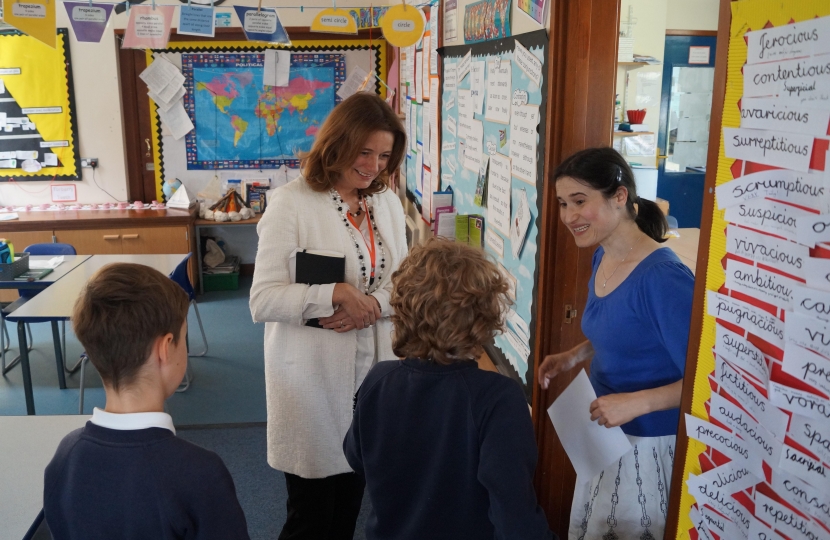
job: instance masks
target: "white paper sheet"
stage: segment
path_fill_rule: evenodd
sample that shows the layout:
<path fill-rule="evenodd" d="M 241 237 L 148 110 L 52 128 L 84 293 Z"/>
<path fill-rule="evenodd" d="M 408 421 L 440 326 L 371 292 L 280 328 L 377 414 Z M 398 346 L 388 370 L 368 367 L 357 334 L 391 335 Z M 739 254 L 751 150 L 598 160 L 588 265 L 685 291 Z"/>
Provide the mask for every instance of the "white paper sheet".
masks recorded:
<path fill-rule="evenodd" d="M 470 90 L 473 101 L 473 110 L 475 114 L 483 115 L 483 108 L 485 92 L 484 84 L 486 71 L 486 61 L 476 61 L 471 63 L 471 70 L 470 74 L 471 78 L 470 83 Z"/>
<path fill-rule="evenodd" d="M 490 156 L 490 167 L 488 179 L 487 204 L 487 222 L 505 236 L 509 236 L 511 209 L 511 171 L 510 158 L 497 153 Z"/>
<path fill-rule="evenodd" d="M 467 51 L 469 52 L 459 61 L 457 69 L 457 80 L 459 81 L 463 80 L 470 71 L 472 59 L 471 58 L 471 51 Z"/>
<path fill-rule="evenodd" d="M 272 86 L 283 87 L 288 86 L 290 75 L 291 51 L 267 49 L 264 52 L 264 57 L 263 86 Z"/>
<path fill-rule="evenodd" d="M 830 110 L 824 110 L 803 105 L 784 103 L 776 99 L 760 98 L 743 98 L 741 102 L 741 127 L 746 128 L 766 130 L 774 130 L 793 133 L 809 134 L 821 137 L 825 135 L 830 117 Z"/>
<path fill-rule="evenodd" d="M 526 190 L 523 188 L 519 190 L 519 198 L 516 210 L 511 221 L 510 236 L 512 251 L 514 258 L 519 259 L 520 254 L 522 249 L 531 220 L 531 212 Z"/>
<path fill-rule="evenodd" d="M 512 175 L 533 185 L 536 185 L 537 163 L 537 127 L 540 119 L 539 108 L 536 104 L 512 107 L 510 127 L 510 152 L 512 171 Z"/>
<path fill-rule="evenodd" d="M 510 122 L 511 103 L 511 87 L 512 83 L 511 68 L 511 62 L 490 61 L 487 65 L 487 82 L 486 86 L 487 98 L 485 109 L 485 119 L 496 123 L 507 124 Z"/>
<path fill-rule="evenodd" d="M 473 104 L 471 96 L 471 91 L 468 89 L 460 89 L 457 91 L 458 99 L 458 110 L 457 137 L 460 139 L 466 139 L 468 132 L 472 127 L 473 115 Z M 477 170 L 477 168 L 472 170 Z"/>
<path fill-rule="evenodd" d="M 483 143 L 483 122 L 476 120 L 472 120 L 466 134 L 465 143 L 467 148 L 463 163 L 464 167 L 475 172 L 480 172 L 482 165 Z M 462 126 L 459 123 L 459 128 Z"/>
<path fill-rule="evenodd" d="M 162 121 L 170 131 L 175 140 L 180 139 L 195 128 L 183 106 L 182 102 L 180 101 L 167 111 L 157 110 Z"/>
<path fill-rule="evenodd" d="M 368 85 L 364 84 L 369 76 L 369 75 L 364 69 L 359 66 L 354 66 L 351 72 L 344 83 L 341 86 L 336 93 L 341 99 L 345 99 L 360 91 L 364 91 Z"/>
<path fill-rule="evenodd" d="M 577 482 L 587 482 L 631 449 L 631 444 L 620 427 L 606 428 L 591 420 L 590 405 L 597 397 L 585 371 L 581 370 L 577 376 L 548 409 L 548 413 L 566 452 L 577 473 Z"/>
<path fill-rule="evenodd" d="M 541 86 L 542 72 L 542 62 L 518 41 L 516 41 L 514 51 L 514 60 L 518 66 L 538 88 Z"/>
<path fill-rule="evenodd" d="M 830 51 L 830 16 L 820 18 L 810 19 L 780 26 L 761 29 L 745 33 L 744 37 L 747 41 L 747 64 L 752 64 L 803 57 Z"/>

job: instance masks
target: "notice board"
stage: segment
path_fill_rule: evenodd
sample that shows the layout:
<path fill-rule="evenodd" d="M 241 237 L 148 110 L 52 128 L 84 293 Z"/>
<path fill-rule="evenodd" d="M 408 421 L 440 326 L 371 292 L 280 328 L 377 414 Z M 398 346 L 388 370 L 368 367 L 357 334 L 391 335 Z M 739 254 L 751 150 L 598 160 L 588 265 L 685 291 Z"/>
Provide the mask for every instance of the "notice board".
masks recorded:
<path fill-rule="evenodd" d="M 696 538 L 803 539 L 830 538 L 830 349 L 826 344 L 830 335 L 830 183 L 827 164 L 830 110 L 830 3 L 819 1 L 745 0 L 731 3 L 731 21 L 722 22 L 721 38 L 728 38 L 726 73 L 720 80 L 725 86 L 721 125 L 711 126 L 720 139 L 714 176 L 712 212 L 701 234 L 707 264 L 704 287 L 696 287 L 699 320 L 693 321 L 692 347 L 698 339 L 697 355 L 688 361 L 684 387 L 683 409 L 672 488 L 676 527 L 667 529 L 666 538 Z"/>

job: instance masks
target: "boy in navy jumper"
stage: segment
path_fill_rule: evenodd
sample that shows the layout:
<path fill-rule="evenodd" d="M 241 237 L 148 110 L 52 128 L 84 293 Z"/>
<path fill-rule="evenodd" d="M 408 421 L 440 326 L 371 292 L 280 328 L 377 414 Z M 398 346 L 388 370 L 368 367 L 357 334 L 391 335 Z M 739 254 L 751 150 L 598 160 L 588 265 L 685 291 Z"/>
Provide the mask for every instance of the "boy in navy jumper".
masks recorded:
<path fill-rule="evenodd" d="M 163 412 L 164 401 L 175 392 L 184 375 L 187 363 L 186 341 L 188 297 L 178 285 L 154 269 L 142 265 L 121 263 L 108 265 L 91 278 L 76 303 L 72 318 L 74 330 L 100 375 L 106 392 L 106 409 L 96 409 L 86 426 L 65 436 L 45 472 L 44 515 L 55 540 L 72 539 L 97 540 L 130 539 L 248 539 L 246 520 L 235 493 L 234 483 L 222 460 L 214 453 L 177 438 L 171 417 Z"/>
<path fill-rule="evenodd" d="M 393 275 L 394 290 L 391 296 L 394 352 L 406 360 L 381 362 L 372 368 L 357 393 L 352 424 L 344 440 L 344 453 L 354 471 L 365 476 L 372 509 L 366 525 L 367 540 L 485 540 L 501 539 L 548 540 L 554 537 L 536 498 L 532 482 L 537 459 L 536 445 L 527 403 L 519 384 L 500 374 L 479 370 L 475 358 L 481 354 L 481 346 L 503 328 L 503 318 L 508 302 L 506 280 L 481 251 L 446 240 L 435 239 L 414 249 Z"/>

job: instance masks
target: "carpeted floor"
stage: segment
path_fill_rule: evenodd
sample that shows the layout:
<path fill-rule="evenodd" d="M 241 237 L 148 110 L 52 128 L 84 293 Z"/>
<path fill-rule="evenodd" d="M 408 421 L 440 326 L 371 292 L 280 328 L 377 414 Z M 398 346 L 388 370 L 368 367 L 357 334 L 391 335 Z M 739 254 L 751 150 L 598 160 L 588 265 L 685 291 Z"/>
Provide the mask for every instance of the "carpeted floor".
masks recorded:
<path fill-rule="evenodd" d="M 286 518 L 286 495 L 284 475 L 268 466 L 266 459 L 266 437 L 265 424 L 215 427 L 188 427 L 176 429 L 178 436 L 215 452 L 223 459 L 234 479 L 239 500 L 246 515 L 251 540 L 276 540 Z M 354 538 L 361 540 L 365 539 L 364 529 L 370 506 L 367 497 L 365 497 L 358 521 Z"/>

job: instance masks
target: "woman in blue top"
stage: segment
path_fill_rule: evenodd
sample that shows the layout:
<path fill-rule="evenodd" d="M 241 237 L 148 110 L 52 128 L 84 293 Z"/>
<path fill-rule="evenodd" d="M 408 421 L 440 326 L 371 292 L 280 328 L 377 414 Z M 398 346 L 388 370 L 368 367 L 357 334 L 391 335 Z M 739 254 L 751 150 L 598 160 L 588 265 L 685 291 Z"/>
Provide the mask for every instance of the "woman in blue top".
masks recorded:
<path fill-rule="evenodd" d="M 538 370 L 540 384 L 546 389 L 553 377 L 590 358 L 590 379 L 598 397 L 590 406 L 591 419 L 607 427 L 621 426 L 632 443 L 632 450 L 593 479 L 578 479 L 572 506 L 569 540 L 662 538 L 665 524 L 692 305 L 694 276 L 670 248 L 661 248 L 668 225 L 656 203 L 637 196 L 633 172 L 621 155 L 611 148 L 593 148 L 576 153 L 562 163 L 553 174 L 562 222 L 571 230 L 578 248 L 599 245 L 594 253 L 588 299 L 582 321 L 582 331 L 588 339 L 571 350 L 547 356 Z"/>

